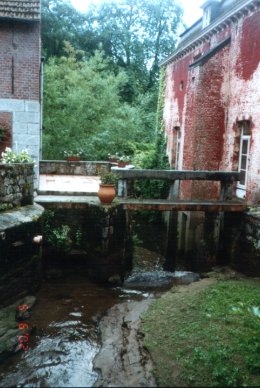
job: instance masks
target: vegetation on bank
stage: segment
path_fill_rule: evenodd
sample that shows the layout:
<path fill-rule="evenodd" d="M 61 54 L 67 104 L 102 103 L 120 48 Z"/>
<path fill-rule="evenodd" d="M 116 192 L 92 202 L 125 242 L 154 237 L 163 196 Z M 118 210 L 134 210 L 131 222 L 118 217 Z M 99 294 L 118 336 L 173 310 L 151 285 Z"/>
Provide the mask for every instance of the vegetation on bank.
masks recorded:
<path fill-rule="evenodd" d="M 158 386 L 178 387 L 183 386 L 197 387 L 232 386 L 260 386 L 260 308 L 259 304 L 260 282 L 254 279 L 241 279 L 239 280 L 219 280 L 205 287 L 198 287 L 198 283 L 193 283 L 189 292 L 185 291 L 181 292 L 178 288 L 173 288 L 154 303 L 143 317 L 141 329 L 145 335 L 144 343 L 151 355 L 155 366 L 154 373 Z"/>

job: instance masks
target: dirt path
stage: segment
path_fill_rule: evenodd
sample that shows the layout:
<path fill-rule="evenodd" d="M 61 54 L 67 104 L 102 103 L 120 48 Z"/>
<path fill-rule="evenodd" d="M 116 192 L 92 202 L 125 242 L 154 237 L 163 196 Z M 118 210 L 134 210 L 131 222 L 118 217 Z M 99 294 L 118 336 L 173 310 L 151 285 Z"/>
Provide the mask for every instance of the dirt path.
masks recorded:
<path fill-rule="evenodd" d="M 156 387 L 156 383 L 152 375 L 152 362 L 150 357 L 143 347 L 143 337 L 139 330 L 140 320 L 141 313 L 145 312 L 154 299 L 150 298 L 140 301 L 132 301 L 119 304 L 110 309 L 105 317 L 101 320 L 100 325 L 102 344 L 101 350 L 94 360 L 94 368 L 98 370 L 100 374 L 99 378 L 95 385 L 97 387 Z M 178 286 L 178 297 L 186 293 L 197 292 L 204 288 L 209 286 L 217 280 L 210 277 L 191 284 Z"/>

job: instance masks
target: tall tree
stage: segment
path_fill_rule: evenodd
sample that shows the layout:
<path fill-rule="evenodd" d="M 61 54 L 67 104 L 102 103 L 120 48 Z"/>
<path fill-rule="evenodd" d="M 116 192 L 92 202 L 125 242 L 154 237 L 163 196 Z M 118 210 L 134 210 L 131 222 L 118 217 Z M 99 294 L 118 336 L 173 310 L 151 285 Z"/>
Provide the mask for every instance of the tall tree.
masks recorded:
<path fill-rule="evenodd" d="M 113 62 L 126 69 L 130 76 L 130 79 L 135 81 L 135 85 L 140 93 L 154 86 L 154 82 L 158 80 L 159 61 L 173 51 L 177 39 L 176 34 L 180 24 L 183 11 L 176 1 L 172 0 L 121 0 L 120 2 L 111 0 L 113 1 L 102 3 L 98 6 L 93 4 L 86 16 L 93 30 L 98 36 L 106 55 L 113 59 Z"/>
<path fill-rule="evenodd" d="M 106 157 L 108 152 L 114 152 L 122 147 L 126 140 L 139 141 L 142 137 L 142 124 L 136 109 L 123 102 L 120 96 L 120 92 L 128 77 L 121 71 L 115 76 L 109 69 L 109 63 L 99 51 L 87 61 L 78 60 L 80 53 L 74 50 L 70 44 L 66 42 L 66 56 L 59 58 L 50 58 L 45 67 L 44 110 L 43 133 L 43 158 L 63 157 L 63 151 L 67 149 L 82 148 L 86 157 L 90 159 L 102 158 Z"/>
<path fill-rule="evenodd" d="M 79 49 L 79 42 L 81 34 L 86 31 L 85 20 L 82 14 L 76 11 L 76 10 L 68 1 L 60 0 L 42 0 L 42 43 L 43 53 L 47 59 L 51 56 L 59 56 L 63 55 L 64 41 L 70 42 L 75 48 Z"/>

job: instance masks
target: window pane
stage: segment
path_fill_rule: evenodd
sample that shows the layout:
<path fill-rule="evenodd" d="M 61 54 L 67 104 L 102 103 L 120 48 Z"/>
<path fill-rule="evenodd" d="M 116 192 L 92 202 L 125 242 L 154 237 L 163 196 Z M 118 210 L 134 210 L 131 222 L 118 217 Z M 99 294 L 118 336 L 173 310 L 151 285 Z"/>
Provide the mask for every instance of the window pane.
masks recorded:
<path fill-rule="evenodd" d="M 242 154 L 247 154 L 248 140 L 243 140 L 242 145 Z"/>
<path fill-rule="evenodd" d="M 242 170 L 240 172 L 240 183 L 241 185 L 245 185 L 245 180 L 246 172 Z"/>
<path fill-rule="evenodd" d="M 241 159 L 241 169 L 245 169 L 244 170 L 246 169 L 247 160 L 247 156 L 245 155 L 243 155 Z"/>
<path fill-rule="evenodd" d="M 243 124 L 243 134 L 246 135 L 250 135 L 250 121 L 244 121 Z"/>

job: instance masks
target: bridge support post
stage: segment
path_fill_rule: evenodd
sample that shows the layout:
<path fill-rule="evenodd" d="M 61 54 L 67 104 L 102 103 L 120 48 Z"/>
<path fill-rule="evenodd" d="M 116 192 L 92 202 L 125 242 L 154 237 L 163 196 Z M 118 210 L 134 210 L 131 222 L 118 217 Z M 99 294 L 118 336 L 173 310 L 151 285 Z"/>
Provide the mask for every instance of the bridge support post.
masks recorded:
<path fill-rule="evenodd" d="M 117 196 L 123 198 L 127 198 L 128 194 L 127 180 L 125 179 L 119 179 L 118 181 L 118 185 Z"/>

